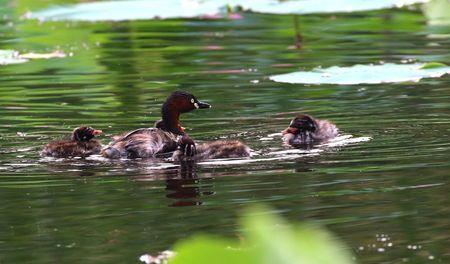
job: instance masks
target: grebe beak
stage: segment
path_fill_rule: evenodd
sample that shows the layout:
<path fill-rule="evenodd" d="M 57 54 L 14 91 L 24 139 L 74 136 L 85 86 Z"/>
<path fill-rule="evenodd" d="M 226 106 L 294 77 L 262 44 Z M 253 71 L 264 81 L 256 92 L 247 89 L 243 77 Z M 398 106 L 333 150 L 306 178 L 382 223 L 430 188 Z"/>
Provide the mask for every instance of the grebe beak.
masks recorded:
<path fill-rule="evenodd" d="M 289 127 L 287 128 L 281 132 L 283 136 L 284 135 L 289 134 L 289 133 L 292 134 L 297 134 L 295 133 L 299 130 L 298 129 L 293 127 Z"/>
<path fill-rule="evenodd" d="M 94 135 L 99 135 L 103 133 L 102 130 L 95 130 L 91 133 Z"/>
<path fill-rule="evenodd" d="M 211 105 L 210 104 L 198 101 L 199 102 L 197 102 L 194 104 L 196 108 L 201 109 L 211 108 Z"/>

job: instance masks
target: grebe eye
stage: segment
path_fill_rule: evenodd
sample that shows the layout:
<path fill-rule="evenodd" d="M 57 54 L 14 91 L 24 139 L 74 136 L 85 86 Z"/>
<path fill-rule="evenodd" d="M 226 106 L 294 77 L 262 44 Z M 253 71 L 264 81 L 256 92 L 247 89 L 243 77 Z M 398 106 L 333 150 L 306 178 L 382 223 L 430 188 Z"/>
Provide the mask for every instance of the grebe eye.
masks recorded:
<path fill-rule="evenodd" d="M 196 101 L 193 99 L 191 99 L 191 103 L 194 103 Z"/>

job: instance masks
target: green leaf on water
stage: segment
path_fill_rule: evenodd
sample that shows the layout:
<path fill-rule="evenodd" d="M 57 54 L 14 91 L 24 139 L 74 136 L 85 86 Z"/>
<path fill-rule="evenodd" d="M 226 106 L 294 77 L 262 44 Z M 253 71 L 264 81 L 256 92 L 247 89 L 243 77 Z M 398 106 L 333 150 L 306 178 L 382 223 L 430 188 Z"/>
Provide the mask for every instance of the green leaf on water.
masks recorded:
<path fill-rule="evenodd" d="M 27 62 L 27 59 L 22 58 L 18 57 L 18 52 L 17 52 L 13 50 L 0 50 L 0 65 L 15 64 L 17 64 Z"/>
<path fill-rule="evenodd" d="M 448 65 L 442 63 L 436 62 L 429 62 L 431 63 L 427 63 L 420 67 L 420 69 L 431 69 L 436 68 L 447 67 Z"/>
<path fill-rule="evenodd" d="M 21 54 L 20 55 L 18 51 L 10 50 L 0 50 L 0 65 L 16 64 L 28 62 L 30 58 L 31 59 L 45 59 L 58 58 L 62 58 L 66 56 L 64 53 L 57 51 L 50 53 L 29 53 Z"/>
<path fill-rule="evenodd" d="M 446 74 L 450 73 L 450 67 L 443 64 L 433 63 L 396 64 L 392 63 L 384 63 L 386 64 L 375 65 L 371 64 L 367 65 L 356 65 L 344 67 L 336 66 L 325 68 L 316 68 L 310 71 L 300 71 L 276 75 L 270 76 L 269 79 L 276 82 L 288 83 L 321 84 L 355 85 L 362 84 L 396 83 L 405 82 L 417 82 L 424 78 L 438 78 Z"/>
<path fill-rule="evenodd" d="M 423 10 L 429 24 L 434 25 L 446 25 L 450 24 L 450 1 L 448 0 L 432 0 L 427 3 L 423 6 Z"/>

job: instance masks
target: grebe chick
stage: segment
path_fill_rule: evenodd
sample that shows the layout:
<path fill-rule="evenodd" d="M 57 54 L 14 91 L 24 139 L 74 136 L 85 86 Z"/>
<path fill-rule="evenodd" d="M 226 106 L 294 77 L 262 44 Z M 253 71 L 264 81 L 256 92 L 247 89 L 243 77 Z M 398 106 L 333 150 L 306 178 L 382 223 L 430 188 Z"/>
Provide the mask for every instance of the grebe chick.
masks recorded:
<path fill-rule="evenodd" d="M 156 157 L 168 152 L 174 151 L 178 148 L 181 148 L 187 156 L 191 156 L 195 154 L 195 143 L 184 131 L 179 122 L 180 114 L 189 112 L 195 109 L 203 109 L 212 107 L 209 104 L 198 101 L 196 97 L 189 93 L 181 91 L 175 91 L 166 100 L 161 109 L 162 115 L 162 120 L 157 121 L 154 128 L 141 128 L 112 138 L 112 142 L 102 150 L 102 156 L 109 158 L 147 158 Z"/>
<path fill-rule="evenodd" d="M 44 147 L 40 154 L 44 157 L 54 157 L 58 158 L 77 157 L 84 157 L 89 156 L 95 154 L 99 154 L 102 148 L 101 143 L 97 140 L 92 139 L 97 135 L 101 134 L 103 132 L 100 130 L 96 130 L 90 127 L 83 126 L 75 129 L 72 134 L 72 138 L 69 140 L 63 140 L 55 141 L 51 142 L 44 146 Z"/>
<path fill-rule="evenodd" d="M 203 143 L 196 145 L 197 153 L 192 157 L 186 157 L 182 151 L 180 150 L 175 151 L 172 156 L 172 160 L 176 162 L 186 160 L 195 160 L 195 161 L 212 159 L 235 158 L 245 158 L 251 156 L 251 150 L 248 146 L 241 142 L 237 140 L 217 140 L 215 141 Z"/>
<path fill-rule="evenodd" d="M 300 114 L 292 120 L 288 128 L 282 131 L 283 141 L 287 144 L 292 146 L 301 145 L 306 145 L 324 141 L 331 139 L 337 136 L 339 132 L 338 128 L 334 124 L 327 120 L 323 120 L 315 119 L 308 115 L 304 114 Z"/>

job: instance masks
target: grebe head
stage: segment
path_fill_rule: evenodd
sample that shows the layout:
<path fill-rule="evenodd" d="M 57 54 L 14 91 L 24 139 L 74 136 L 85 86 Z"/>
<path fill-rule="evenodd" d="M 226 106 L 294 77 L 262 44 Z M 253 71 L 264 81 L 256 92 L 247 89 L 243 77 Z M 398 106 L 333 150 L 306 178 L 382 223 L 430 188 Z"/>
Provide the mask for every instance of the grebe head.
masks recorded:
<path fill-rule="evenodd" d="M 97 135 L 102 134 L 102 131 L 100 130 L 96 130 L 91 127 L 87 127 L 83 126 L 84 127 L 79 127 L 75 129 L 74 130 L 72 136 L 72 140 L 74 140 L 78 142 L 84 142 L 88 141 L 93 138 Z"/>
<path fill-rule="evenodd" d="M 164 104 L 168 107 L 169 107 L 174 110 L 176 110 L 180 113 L 184 113 L 189 112 L 195 109 L 202 109 L 209 108 L 212 106 L 206 103 L 202 102 L 201 102 L 193 95 L 189 93 L 182 91 L 175 91 L 169 96 Z"/>
<path fill-rule="evenodd" d="M 283 136 L 284 135 L 289 134 L 294 134 L 294 135 L 306 132 L 315 132 L 317 128 L 316 129 L 316 124 L 312 117 L 308 115 L 302 114 L 301 114 L 294 118 L 291 122 L 289 126 L 289 127 L 282 131 Z"/>

